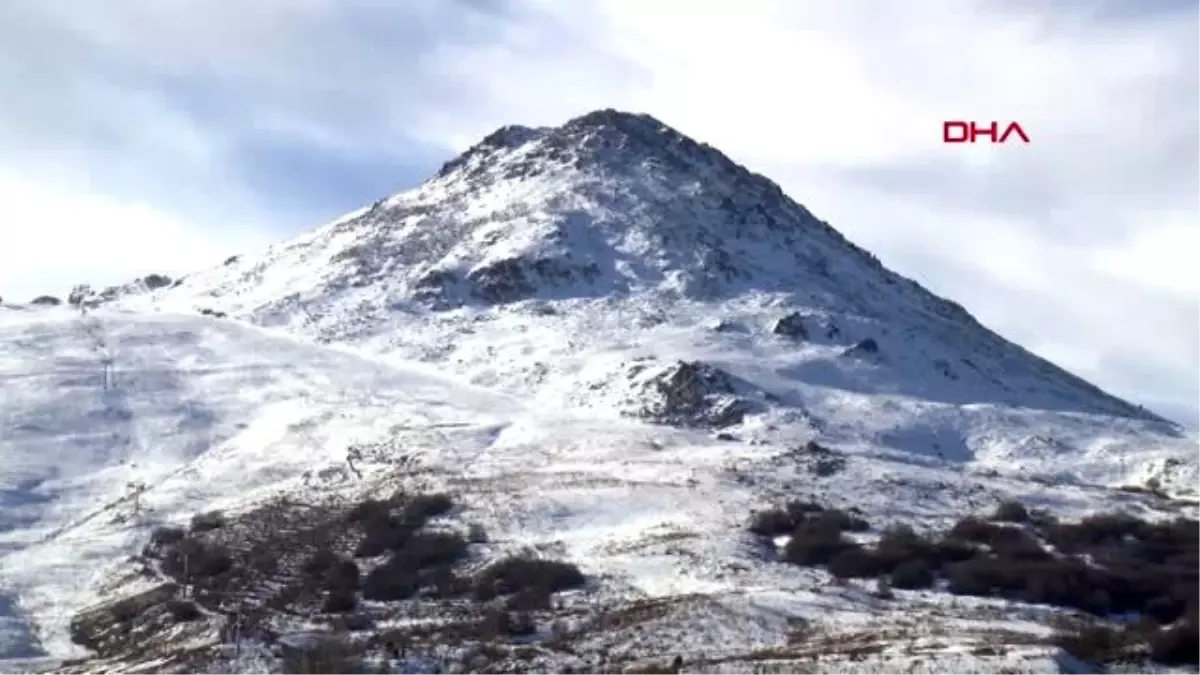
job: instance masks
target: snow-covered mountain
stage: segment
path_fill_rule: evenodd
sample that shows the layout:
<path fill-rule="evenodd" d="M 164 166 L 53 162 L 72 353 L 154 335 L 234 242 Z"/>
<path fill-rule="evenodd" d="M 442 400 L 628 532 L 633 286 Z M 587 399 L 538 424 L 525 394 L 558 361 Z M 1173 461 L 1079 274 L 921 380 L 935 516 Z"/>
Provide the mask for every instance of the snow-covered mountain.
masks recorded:
<path fill-rule="evenodd" d="M 514 312 L 542 316 L 558 303 L 572 312 L 617 316 L 616 326 L 636 336 L 638 328 L 703 319 L 747 318 L 751 334 L 763 330 L 747 313 L 768 319 L 799 310 L 810 333 L 801 346 L 846 348 L 867 337 L 879 344 L 889 372 L 872 371 L 870 386 L 956 403 L 1005 403 L 1028 407 L 1152 418 L 985 330 L 962 308 L 893 273 L 781 192 L 778 186 L 649 117 L 609 111 L 590 113 L 551 130 L 506 126 L 443 167 L 439 174 L 418 188 L 380 201 L 260 257 L 247 257 L 184 280 L 161 298 L 203 304 L 264 325 L 280 325 L 333 342 L 381 341 L 412 356 L 426 356 L 407 344 L 421 342 L 400 329 L 433 316 L 467 317 L 473 322 Z M 840 368 L 796 380 L 831 378 L 850 389 L 857 378 Z"/>
<path fill-rule="evenodd" d="M 793 619 L 833 612 L 835 625 L 895 621 L 907 611 L 820 589 L 811 575 L 769 564 L 745 547 L 743 525 L 751 510 L 803 490 L 886 520 L 899 514 L 931 528 L 1013 496 L 1072 515 L 1122 505 L 1151 516 L 1183 507 L 1161 495 L 1194 492 L 1197 479 L 1196 439 L 1168 421 L 1116 398 L 991 332 L 957 305 L 888 270 L 763 178 L 648 116 L 604 110 L 549 128 L 505 127 L 490 135 L 414 190 L 391 196 L 259 255 L 238 256 L 174 281 L 159 275 L 89 297 L 87 314 L 64 308 L 6 307 L 0 310 L 0 443 L 6 464 L 0 472 L 0 622 L 8 615 L 13 657 L 37 640 L 55 653 L 67 651 L 66 626 L 83 604 L 141 587 L 117 573 L 151 528 L 209 508 L 247 509 L 282 491 L 358 495 L 398 482 L 397 457 L 419 458 L 425 479 L 461 494 L 466 515 L 488 525 L 495 550 L 550 549 L 579 563 L 607 598 L 703 598 L 684 613 L 696 645 L 720 633 L 733 652 L 775 644 Z M 780 463 L 811 439 L 837 450 L 838 469 L 817 479 L 804 462 Z M 378 450 L 347 473 L 344 467 L 350 446 Z M 136 494 L 137 517 L 112 519 Z M 1150 484 L 1159 495 L 1112 490 Z"/>
<path fill-rule="evenodd" d="M 740 407 L 804 419 L 824 433 L 922 453 L 936 443 L 959 460 L 1005 457 L 1028 471 L 1072 472 L 1093 481 L 1144 479 L 1145 463 L 1111 461 L 1134 450 L 1155 454 L 1157 438 L 1178 440 L 1177 427 L 1109 394 L 990 332 L 961 307 L 890 271 L 781 192 L 777 185 L 649 117 L 606 110 L 585 115 L 556 128 L 504 127 L 444 166 L 437 175 L 414 190 L 392 196 L 257 257 L 245 256 L 175 282 L 173 287 L 127 301 L 126 306 L 210 311 L 399 359 L 429 362 L 483 384 L 546 403 L 638 414 L 645 409 L 646 388 L 675 375 L 681 362 L 702 362 L 753 393 Z M 1065 437 L 1013 418 L 1066 420 L 1088 431 Z M 902 412 L 892 417 L 877 410 L 865 420 L 860 409 L 883 399 Z"/>

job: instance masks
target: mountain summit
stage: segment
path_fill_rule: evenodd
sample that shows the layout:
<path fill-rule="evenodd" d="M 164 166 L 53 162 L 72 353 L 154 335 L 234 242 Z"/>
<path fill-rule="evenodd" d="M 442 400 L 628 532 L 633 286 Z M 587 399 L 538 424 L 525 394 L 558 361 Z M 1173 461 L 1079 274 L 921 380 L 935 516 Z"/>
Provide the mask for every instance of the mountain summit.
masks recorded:
<path fill-rule="evenodd" d="M 649 116 L 601 109 L 552 128 L 502 127 L 450 162 L 418 188 L 379 201 L 256 258 L 241 258 L 187 279 L 154 297 L 291 328 L 326 341 L 365 343 L 415 359 L 464 364 L 475 378 L 525 391 L 555 368 L 515 359 L 506 373 L 476 362 L 487 373 L 471 372 L 471 361 L 518 345 L 507 339 L 487 346 L 482 355 L 469 336 L 426 332 L 423 328 L 504 318 L 557 331 L 581 322 L 593 325 L 618 317 L 619 342 L 653 340 L 643 328 L 741 319 L 745 332 L 703 339 L 748 342 L 774 349 L 786 343 L 789 380 L 856 392 L 887 392 L 959 404 L 984 403 L 1112 415 L 1159 422 L 1151 413 L 1113 397 L 985 329 L 960 306 L 891 271 L 783 193 L 779 186 Z M 575 356 L 601 346 L 611 333 L 586 329 L 554 341 L 579 347 L 565 350 Z M 876 347 L 865 360 L 849 350 L 863 341 Z M 555 324 L 547 313 L 560 310 L 564 317 Z"/>

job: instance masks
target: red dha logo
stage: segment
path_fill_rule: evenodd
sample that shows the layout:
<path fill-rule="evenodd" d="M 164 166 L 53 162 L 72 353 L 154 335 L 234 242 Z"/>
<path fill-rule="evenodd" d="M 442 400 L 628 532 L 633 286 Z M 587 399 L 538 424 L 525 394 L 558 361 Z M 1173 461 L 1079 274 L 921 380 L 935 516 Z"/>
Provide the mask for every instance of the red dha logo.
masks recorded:
<path fill-rule="evenodd" d="M 943 139 L 945 143 L 975 143 L 977 137 L 982 136 L 989 138 L 992 144 L 1003 144 L 1009 139 L 1010 135 L 1016 134 L 1026 144 L 1030 143 L 1030 139 L 1017 122 L 1009 122 L 1003 133 L 999 133 L 999 122 L 991 121 L 985 126 L 975 122 L 957 121 L 945 121 L 943 125 Z"/>

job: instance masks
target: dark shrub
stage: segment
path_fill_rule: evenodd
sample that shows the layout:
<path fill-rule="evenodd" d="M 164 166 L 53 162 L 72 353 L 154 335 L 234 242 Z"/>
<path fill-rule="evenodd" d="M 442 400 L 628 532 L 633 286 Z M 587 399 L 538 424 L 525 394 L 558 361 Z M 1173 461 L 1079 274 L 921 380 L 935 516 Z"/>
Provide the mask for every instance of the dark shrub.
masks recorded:
<path fill-rule="evenodd" d="M 418 586 L 418 580 L 414 571 L 401 565 L 394 565 L 390 560 L 370 571 L 364 579 L 362 585 L 363 598 L 368 600 L 389 601 L 408 599 L 416 593 Z"/>
<path fill-rule="evenodd" d="M 906 560 L 894 568 L 888 579 L 888 584 L 895 589 L 913 590 L 920 589 L 927 589 L 934 584 L 934 572 L 922 558 L 913 558 L 913 560 Z"/>
<path fill-rule="evenodd" d="M 888 578 L 891 588 L 908 589 L 917 589 L 928 588 L 933 585 L 935 578 L 933 570 L 924 559 L 916 558 L 899 563 L 893 570 Z"/>
<path fill-rule="evenodd" d="M 976 554 L 979 549 L 968 542 L 955 539 L 942 538 L 931 544 L 930 557 L 931 561 L 938 567 L 968 560 Z"/>
<path fill-rule="evenodd" d="M 809 516 L 824 511 L 825 507 L 815 502 L 802 500 L 794 500 L 789 502 L 785 506 L 785 510 L 794 520 L 797 524 Z M 810 445 L 815 445 L 815 443 L 810 442 Z"/>
<path fill-rule="evenodd" d="M 1152 660 L 1165 665 L 1179 666 L 1186 665 L 1194 665 L 1200 662 L 1200 654 L 1198 654 L 1198 645 L 1200 645 L 1200 628 L 1194 615 L 1188 619 L 1175 626 L 1163 629 L 1155 633 L 1149 640 L 1150 656 Z"/>
<path fill-rule="evenodd" d="M 992 516 L 992 520 L 1001 522 L 1020 523 L 1027 522 L 1030 518 L 1030 514 L 1024 505 L 1017 501 L 1010 500 L 1000 503 Z"/>
<path fill-rule="evenodd" d="M 550 593 L 580 587 L 585 584 L 585 577 L 576 565 L 567 562 L 520 556 L 502 560 L 481 571 L 475 581 L 476 596 L 481 600 L 486 600 L 499 595 L 506 595 L 529 589 L 541 589 Z"/>
<path fill-rule="evenodd" d="M 987 575 L 987 561 L 982 556 L 977 556 L 965 561 L 947 566 L 948 591 L 956 595 L 983 596 L 992 595 L 992 585 Z"/>
<path fill-rule="evenodd" d="M 328 568 L 324 575 L 324 585 L 327 590 L 334 591 L 353 591 L 359 588 L 361 574 L 359 566 L 353 560 L 340 559 Z"/>
<path fill-rule="evenodd" d="M 220 576 L 232 570 L 234 566 L 234 561 L 228 550 L 221 546 L 206 547 L 203 555 L 196 561 L 192 573 L 194 577 L 205 578 Z"/>
<path fill-rule="evenodd" d="M 461 577 L 456 574 L 451 566 L 443 565 L 420 570 L 417 574 L 417 583 L 419 588 L 426 589 L 430 595 L 440 598 L 450 598 L 462 596 L 470 593 L 472 588 L 470 580 Z"/>
<path fill-rule="evenodd" d="M 386 520 L 390 513 L 393 506 L 392 502 L 375 499 L 367 499 L 353 506 L 347 513 L 346 520 L 351 523 L 366 524 L 375 521 Z"/>
<path fill-rule="evenodd" d="M 245 561 L 247 566 L 251 569 L 263 574 L 272 574 L 278 571 L 279 567 L 279 559 L 278 552 L 271 547 L 260 542 L 254 545 L 247 554 Z"/>
<path fill-rule="evenodd" d="M 478 523 L 471 523 L 468 527 L 467 539 L 470 544 L 483 544 L 488 542 L 488 536 L 486 530 L 482 524 Z"/>
<path fill-rule="evenodd" d="M 330 625 L 337 631 L 343 631 L 357 632 L 370 630 L 376 627 L 376 623 L 372 616 L 366 613 L 360 612 L 356 612 L 337 617 L 335 617 L 330 621 Z"/>
<path fill-rule="evenodd" d="M 224 546 L 205 543 L 193 538 L 185 538 L 163 556 L 162 571 L 175 579 L 188 580 L 219 576 L 231 570 L 234 562 L 230 552 Z"/>
<path fill-rule="evenodd" d="M 413 498 L 404 508 L 403 520 L 411 526 L 419 528 L 426 523 L 428 519 L 448 513 L 453 507 L 453 501 L 449 495 L 442 493 L 419 495 Z"/>
<path fill-rule="evenodd" d="M 526 612 L 551 609 L 553 605 L 552 595 L 548 588 L 541 587 L 527 588 L 515 593 L 508 598 L 505 605 L 509 610 Z"/>
<path fill-rule="evenodd" d="M 998 531 L 1006 528 L 974 516 L 967 516 L 955 523 L 946 535 L 946 538 L 985 544 L 990 544 Z"/>
<path fill-rule="evenodd" d="M 456 532 L 417 532 L 410 537 L 396 556 L 412 569 L 451 564 L 462 558 L 467 553 L 467 543 L 464 537 Z"/>
<path fill-rule="evenodd" d="M 1027 602 L 1073 606 L 1089 605 L 1104 613 L 1111 611 L 1111 596 L 1100 595 L 1099 591 L 1104 591 L 1104 584 L 1095 579 L 1086 564 L 1075 561 L 1051 561 L 1047 562 L 1029 562 L 1017 566 L 1013 573 L 1024 577 L 1023 590 L 1023 598 Z"/>
<path fill-rule="evenodd" d="M 836 527 L 839 531 L 862 532 L 870 529 L 869 523 L 863 518 L 838 509 L 826 509 L 809 517 L 807 522 L 820 523 L 827 523 L 831 527 Z"/>
<path fill-rule="evenodd" d="M 311 554 L 304 563 L 302 568 L 304 573 L 308 576 L 313 577 L 322 577 L 340 560 L 339 556 L 329 548 L 321 548 Z"/>
<path fill-rule="evenodd" d="M 388 551 L 402 549 L 413 534 L 415 528 L 399 519 L 391 517 L 372 520 L 365 524 L 365 535 L 354 551 L 354 557 L 375 557 Z"/>
<path fill-rule="evenodd" d="M 1010 560 L 1025 560 L 1038 561 L 1047 560 L 1052 557 L 1034 536 L 1023 530 L 1011 527 L 1002 527 L 992 531 L 989 543 L 992 550 L 998 557 Z"/>
<path fill-rule="evenodd" d="M 1121 546 L 1128 538 L 1139 539 L 1145 532 L 1145 523 L 1127 514 L 1098 514 L 1086 517 L 1077 523 L 1058 523 L 1051 527 L 1044 528 L 1043 534 L 1051 544 L 1063 552 L 1072 553 L 1091 547 L 1105 545 Z"/>
<path fill-rule="evenodd" d="M 520 636 L 532 635 L 537 632 L 537 627 L 533 617 L 524 612 L 517 612 L 511 618 L 509 630 L 509 635 Z"/>
<path fill-rule="evenodd" d="M 352 612 L 357 608 L 358 603 L 354 592 L 346 589 L 337 589 L 326 592 L 321 611 L 325 613 L 336 614 Z"/>
<path fill-rule="evenodd" d="M 753 513 L 749 527 L 750 532 L 760 536 L 773 537 L 788 533 L 794 529 L 796 522 L 791 515 L 780 509 L 772 509 Z"/>
<path fill-rule="evenodd" d="M 42 306 L 54 306 L 61 305 L 61 299 L 54 296 L 43 295 L 37 297 L 32 300 L 31 304 Z"/>
<path fill-rule="evenodd" d="M 1072 630 L 1061 632 L 1054 637 L 1055 644 L 1076 658 L 1098 665 L 1114 662 L 1122 659 L 1131 647 L 1131 636 L 1127 631 L 1100 625 L 1089 625 Z"/>
<path fill-rule="evenodd" d="M 910 526 L 903 524 L 889 526 L 882 534 L 876 545 L 876 556 L 879 561 L 882 571 L 890 571 L 903 562 L 914 560 L 925 560 L 932 556 L 933 547 L 928 540 L 918 534 Z"/>
<path fill-rule="evenodd" d="M 867 523 L 851 513 L 793 502 L 785 508 L 757 514 L 750 527 L 759 534 L 776 534 L 792 523 L 791 539 L 782 552 L 783 560 L 804 566 L 829 565 L 829 571 L 840 579 L 884 574 L 896 588 L 927 588 L 944 574 L 950 593 L 992 597 L 1078 609 L 1098 616 L 1137 613 L 1148 623 L 1171 624 L 1192 611 L 1200 592 L 1200 522 L 1182 517 L 1169 522 L 1145 522 L 1124 514 L 1095 514 L 1076 523 L 1061 522 L 1042 511 L 1029 511 L 1015 501 L 1001 504 L 991 521 L 972 516 L 961 519 L 935 542 L 922 537 L 906 524 L 887 527 L 872 550 L 865 550 L 845 538 L 844 531 L 865 528 Z M 1043 538 L 1058 550 L 1048 549 Z"/>
<path fill-rule="evenodd" d="M 436 577 L 432 590 L 440 597 L 445 598 L 467 596 L 472 594 L 474 590 L 474 581 L 469 577 L 450 574 Z"/>
<path fill-rule="evenodd" d="M 196 514 L 191 521 L 190 528 L 193 533 L 201 533 L 221 528 L 225 526 L 226 520 L 223 514 L 219 511 L 211 511 L 204 513 Z"/>
<path fill-rule="evenodd" d="M 827 564 L 837 554 L 856 545 L 846 539 L 834 523 L 827 521 L 823 523 L 806 523 L 797 528 L 784 548 L 783 559 L 788 562 L 803 566 L 814 566 Z"/>
<path fill-rule="evenodd" d="M 161 567 L 164 573 L 177 579 L 184 579 L 189 572 L 192 559 L 202 555 L 204 551 L 204 544 L 196 538 L 186 537 L 165 553 L 162 560 Z"/>
<path fill-rule="evenodd" d="M 173 599 L 164 604 L 172 619 L 177 622 L 188 622 L 201 619 L 203 615 L 195 603 L 185 600 L 177 599 Z"/>
<path fill-rule="evenodd" d="M 1163 595 L 1151 598 L 1144 603 L 1141 611 L 1148 617 L 1161 624 L 1168 624 L 1174 622 L 1185 614 L 1189 602 L 1195 600 L 1196 594 L 1181 589 L 1177 594 Z"/>
<path fill-rule="evenodd" d="M 152 531 L 151 538 L 151 543 L 157 547 L 163 547 L 175 545 L 184 539 L 186 533 L 182 528 L 171 526 L 159 526 Z"/>
<path fill-rule="evenodd" d="M 499 609 L 494 609 L 487 612 L 481 620 L 478 626 L 479 637 L 486 640 L 512 636 L 519 636 L 528 635 L 536 632 L 536 626 L 532 619 L 523 613 L 514 613 Z"/>
<path fill-rule="evenodd" d="M 315 644 L 307 646 L 303 649 L 289 648 L 282 651 L 283 660 L 282 672 L 300 675 L 310 675 L 330 673 L 355 673 L 364 672 L 364 665 L 360 650 L 352 644 L 333 637 L 325 637 Z"/>
<path fill-rule="evenodd" d="M 845 549 L 835 555 L 828 563 L 828 572 L 835 577 L 844 579 L 853 578 L 868 578 L 877 576 L 882 569 L 878 559 L 873 553 L 858 546 L 854 546 Z"/>

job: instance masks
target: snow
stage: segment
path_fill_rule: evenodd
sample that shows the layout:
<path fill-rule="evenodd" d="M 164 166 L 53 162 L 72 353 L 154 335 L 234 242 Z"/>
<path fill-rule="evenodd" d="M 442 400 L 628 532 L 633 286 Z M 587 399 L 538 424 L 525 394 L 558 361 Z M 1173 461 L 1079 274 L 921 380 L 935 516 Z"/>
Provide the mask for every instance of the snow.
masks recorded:
<path fill-rule="evenodd" d="M 1166 515 L 1159 501 L 1110 487 L 1155 482 L 1172 493 L 1196 490 L 1197 436 L 1100 391 L 986 330 L 961 308 L 888 271 L 765 180 L 647 118 L 595 114 L 555 129 L 510 131 L 478 146 L 421 187 L 356 211 L 296 240 L 189 275 L 172 287 L 126 293 L 84 315 L 71 308 L 0 307 L 0 658 L 78 655 L 65 630 L 74 611 L 131 588 L 117 573 L 154 527 L 214 508 L 238 511 L 286 490 L 361 493 L 403 456 L 419 462 L 432 480 L 456 493 L 499 551 L 531 548 L 570 558 L 583 568 L 597 597 L 660 599 L 676 604 L 661 626 L 671 649 L 741 653 L 786 642 L 790 620 L 803 618 L 846 635 L 901 623 L 915 631 L 963 632 L 981 615 L 989 626 L 1029 632 L 1052 610 L 945 598 L 936 593 L 901 593 L 903 610 L 885 608 L 862 587 L 832 588 L 822 572 L 769 563 L 743 531 L 749 512 L 804 492 L 831 504 L 860 507 L 876 526 L 900 519 L 933 529 L 1012 497 L 1068 515 L 1120 507 L 1150 518 Z M 721 440 L 709 429 L 653 425 L 636 417 L 652 377 L 680 360 L 719 368 L 765 403 Z M 514 299 L 488 300 L 479 295 L 478 272 L 500 268 L 511 260 L 527 284 Z M 816 479 L 790 452 L 812 438 L 838 451 L 845 469 Z M 792 311 L 802 314 L 810 340 L 774 335 L 773 323 Z M 1031 652 L 1009 666 L 1039 672 L 1061 667 L 1055 655 Z M 859 664 L 862 673 L 925 666 L 897 659 Z M 346 451 L 354 444 L 379 451 L 350 471 Z M 878 355 L 847 350 L 866 337 L 879 342 Z M 948 666 L 953 670 L 989 669 L 967 655 Z"/>
<path fill-rule="evenodd" d="M 151 527 L 162 522 L 179 521 L 198 511 L 237 506 L 303 480 L 305 472 L 344 465 L 348 445 L 385 437 L 392 425 L 419 429 L 463 422 L 480 429 L 521 411 L 510 398 L 451 383 L 428 373 L 404 370 L 234 323 L 192 316 L 95 314 L 85 317 L 61 309 L 0 324 L 0 376 L 5 382 L 0 417 L 4 422 L 5 461 L 0 484 L 16 486 L 5 490 L 6 507 L 0 515 L 0 588 L 20 598 L 20 615 L 8 609 L 5 623 L 32 619 L 44 632 L 46 650 L 70 651 L 62 631 L 67 621 L 126 554 L 140 547 Z M 35 647 L 24 623 L 9 628 L 5 656 L 19 656 Z M 130 497 L 134 483 L 145 484 L 136 517 Z M 104 389 L 105 361 L 111 361 L 111 387 Z"/>

